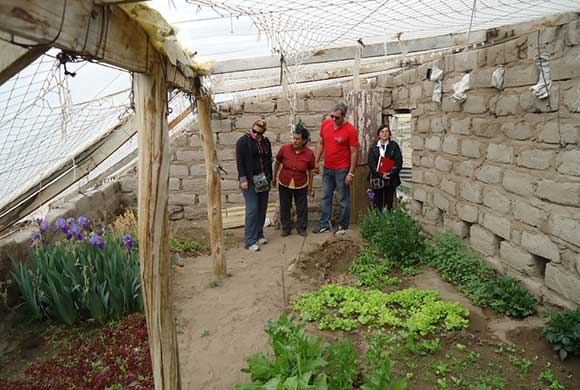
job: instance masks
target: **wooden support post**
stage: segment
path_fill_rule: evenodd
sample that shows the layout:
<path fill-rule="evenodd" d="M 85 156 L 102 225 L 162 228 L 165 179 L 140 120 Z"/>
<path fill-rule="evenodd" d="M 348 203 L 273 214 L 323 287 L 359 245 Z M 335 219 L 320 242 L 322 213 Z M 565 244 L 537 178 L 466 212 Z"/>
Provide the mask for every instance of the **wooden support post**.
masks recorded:
<path fill-rule="evenodd" d="M 205 166 L 207 178 L 208 200 L 208 216 L 212 258 L 213 260 L 213 273 L 217 276 L 222 277 L 226 275 L 227 270 L 224 252 L 222 222 L 221 187 L 221 179 L 218 173 L 218 160 L 211 125 L 211 97 L 199 94 L 196 99 L 198 111 L 198 120 L 200 131 L 200 137 L 205 159 Z"/>
<path fill-rule="evenodd" d="M 360 147 L 359 152 L 357 166 L 355 170 L 355 178 L 351 186 L 351 222 L 356 224 L 360 222 L 358 217 L 366 215 L 369 205 L 367 194 L 367 189 L 369 188 L 368 175 L 369 170 L 367 165 L 369 148 L 375 138 L 376 131 L 381 123 L 382 113 L 382 96 L 380 92 L 362 90 L 364 91 L 349 91 L 346 96 L 347 104 L 349 108 L 348 119 L 358 130 Z"/>
<path fill-rule="evenodd" d="M 179 390 L 181 386 L 179 371 L 179 364 L 170 277 L 169 223 L 168 216 L 168 191 L 170 156 L 168 126 L 166 116 L 167 93 L 165 80 L 160 66 L 155 65 L 149 75 L 135 74 L 135 93 L 138 136 L 138 168 L 139 178 L 138 201 L 138 227 L 142 286 L 152 362 L 155 390 Z"/>

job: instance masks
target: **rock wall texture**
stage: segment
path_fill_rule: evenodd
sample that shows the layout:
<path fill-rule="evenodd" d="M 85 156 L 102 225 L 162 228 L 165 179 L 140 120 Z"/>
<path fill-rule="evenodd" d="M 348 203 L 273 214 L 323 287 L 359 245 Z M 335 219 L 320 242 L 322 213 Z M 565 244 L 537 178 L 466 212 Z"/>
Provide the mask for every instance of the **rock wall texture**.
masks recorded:
<path fill-rule="evenodd" d="M 571 306 L 580 305 L 580 23 L 575 21 L 513 38 L 501 44 L 445 55 L 436 61 L 416 67 L 395 76 L 380 76 L 378 84 L 385 87 L 384 112 L 409 108 L 412 114 L 413 212 L 427 232 L 450 231 L 467 239 L 471 245 L 502 271 L 520 277 L 533 292 L 547 300 Z M 542 76 L 534 60 L 538 53 L 550 54 L 550 74 L 553 82 L 549 99 L 537 99 L 530 89 Z M 432 102 L 433 83 L 428 78 L 428 71 L 435 65 L 443 70 L 443 97 L 441 103 Z M 452 99 L 453 87 L 466 74 L 470 74 L 470 87 L 465 101 L 459 105 Z M 500 66 L 506 68 L 503 89 L 499 90 L 492 86 L 492 74 Z"/>
<path fill-rule="evenodd" d="M 250 129 L 255 120 L 263 117 L 267 122 L 268 129 L 266 134 L 272 144 L 272 150 L 275 156 L 282 144 L 290 142 L 290 107 L 287 99 L 279 95 L 260 99 L 249 99 L 244 102 L 223 104 L 219 108 L 219 112 L 212 114 L 212 128 L 214 132 L 218 157 L 227 173 L 221 183 L 223 207 L 241 206 L 245 203 L 239 189 L 235 156 L 235 146 L 238 139 Z M 197 126 L 189 117 L 178 130 L 180 134 L 172 142 L 171 147 L 172 159 L 170 168 L 169 191 L 169 212 L 171 220 L 189 219 L 207 219 L 207 194 L 206 177 L 203 152 Z M 296 116 L 303 121 L 310 132 L 311 140 L 308 146 L 314 150 L 319 137 L 319 129 L 324 116 L 329 114 L 335 104 L 343 100 L 343 85 L 335 85 L 318 88 L 298 95 Z M 126 205 L 136 206 L 137 174 L 135 169 L 121 179 L 122 200 Z M 317 207 L 320 202 L 321 177 L 316 175 L 314 186 L 314 198 L 309 198 L 310 206 Z M 277 201 L 277 195 L 271 193 L 270 202 Z"/>
<path fill-rule="evenodd" d="M 461 236 L 499 270 L 522 279 L 530 290 L 543 300 L 567 306 L 580 305 L 580 22 L 576 15 L 572 22 L 538 24 L 539 31 L 517 35 L 517 28 L 501 42 L 452 54 L 443 54 L 435 60 L 412 67 L 396 75 L 383 75 L 365 86 L 383 92 L 382 116 L 411 111 L 413 184 L 411 209 L 424 230 L 430 233 L 449 231 Z M 222 105 L 212 121 L 219 158 L 228 174 L 222 182 L 222 200 L 225 207 L 244 205 L 236 179 L 235 143 L 257 118 L 265 117 L 274 153 L 289 139 L 290 106 L 284 97 L 276 96 Z M 169 208 L 170 219 L 206 219 L 207 192 L 202 149 L 195 124 L 184 122 L 183 131 L 172 143 Z M 317 140 L 320 123 L 336 102 L 342 101 L 350 86 L 345 84 L 317 88 L 300 94 L 297 103 L 297 114 L 311 131 L 313 148 Z M 538 54 L 550 54 L 550 74 L 553 82 L 549 99 L 537 99 L 530 89 L 542 77 L 534 60 Z M 133 206 L 136 202 L 137 177 L 135 171 L 121 179 L 122 202 Z M 428 79 L 434 65 L 443 70 L 443 97 L 440 103 L 432 101 L 434 83 Z M 452 99 L 453 87 L 467 73 L 471 77 L 466 101 L 459 104 Z M 500 65 L 505 69 L 503 88 L 499 90 L 492 86 L 492 74 Z M 320 175 L 315 180 L 315 198 L 309 202 L 314 208 L 320 204 Z"/>

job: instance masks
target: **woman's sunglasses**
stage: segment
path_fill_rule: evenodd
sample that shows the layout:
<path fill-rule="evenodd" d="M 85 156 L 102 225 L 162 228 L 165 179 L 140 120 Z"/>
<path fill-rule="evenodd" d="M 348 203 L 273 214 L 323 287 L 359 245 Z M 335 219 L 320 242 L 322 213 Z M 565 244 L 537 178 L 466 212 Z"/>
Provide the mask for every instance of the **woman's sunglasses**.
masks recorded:
<path fill-rule="evenodd" d="M 330 115 L 330 118 L 334 120 L 337 119 L 341 119 L 344 117 L 342 116 Z"/>

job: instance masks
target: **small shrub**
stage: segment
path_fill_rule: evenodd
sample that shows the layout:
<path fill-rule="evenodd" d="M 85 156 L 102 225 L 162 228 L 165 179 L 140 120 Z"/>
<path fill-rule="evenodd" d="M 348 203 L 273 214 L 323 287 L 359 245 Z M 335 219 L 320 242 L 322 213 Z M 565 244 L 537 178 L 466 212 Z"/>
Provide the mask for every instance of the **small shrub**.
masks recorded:
<path fill-rule="evenodd" d="M 361 236 L 376 250 L 379 255 L 388 259 L 395 265 L 402 267 L 417 264 L 424 250 L 424 237 L 414 220 L 403 209 L 397 209 L 391 212 L 371 209 L 361 225 Z"/>
<path fill-rule="evenodd" d="M 508 315 L 514 317 L 526 317 L 537 313 L 536 301 L 527 290 L 523 287 L 519 281 L 511 277 L 499 277 L 488 282 L 488 295 L 489 305 L 496 313 Z"/>
<path fill-rule="evenodd" d="M 561 360 L 565 360 L 570 355 L 580 356 L 580 308 L 574 310 L 570 309 L 566 309 L 559 312 L 548 312 L 549 321 L 547 323 L 542 332 L 548 342 L 554 345 L 554 350 L 558 352 Z"/>

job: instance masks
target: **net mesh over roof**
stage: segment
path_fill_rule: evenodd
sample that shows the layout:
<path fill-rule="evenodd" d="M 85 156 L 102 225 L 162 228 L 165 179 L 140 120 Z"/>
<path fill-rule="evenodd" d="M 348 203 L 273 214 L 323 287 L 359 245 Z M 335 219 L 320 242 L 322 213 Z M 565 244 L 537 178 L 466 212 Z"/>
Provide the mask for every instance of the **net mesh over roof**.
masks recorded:
<path fill-rule="evenodd" d="M 468 31 L 471 24 L 471 30 L 485 29 L 534 19 L 557 13 L 580 10 L 580 3 L 576 0 L 402 0 L 318 0 L 295 0 L 291 2 L 282 2 L 277 0 L 186 0 L 188 3 L 212 7 L 223 12 L 224 16 L 240 16 L 245 15 L 251 17 L 260 31 L 266 33 L 274 48 L 281 51 L 288 57 L 298 56 L 300 52 L 313 52 L 322 48 L 348 43 L 353 44 L 357 39 L 386 40 L 390 41 L 400 35 L 401 40 Z"/>

